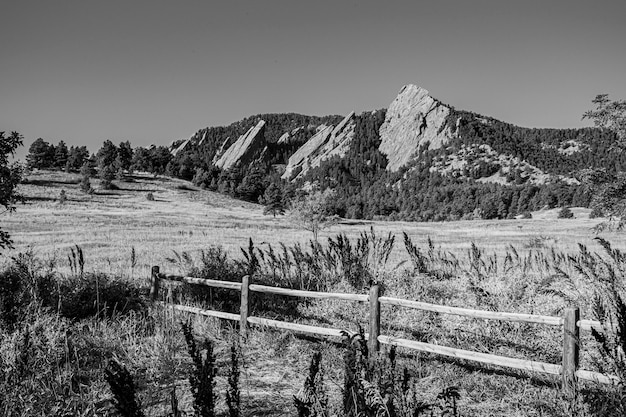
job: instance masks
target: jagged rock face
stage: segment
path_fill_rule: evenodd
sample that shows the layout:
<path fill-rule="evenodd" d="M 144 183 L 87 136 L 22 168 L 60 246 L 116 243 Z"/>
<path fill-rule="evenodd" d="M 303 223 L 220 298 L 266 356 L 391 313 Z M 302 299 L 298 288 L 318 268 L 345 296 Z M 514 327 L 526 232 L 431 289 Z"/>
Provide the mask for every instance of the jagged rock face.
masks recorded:
<path fill-rule="evenodd" d="M 437 149 L 446 144 L 452 136 L 452 132 L 444 125 L 451 109 L 429 95 L 428 91 L 415 85 L 408 85 L 403 88 L 387 110 L 385 120 L 379 131 L 381 140 L 379 150 L 386 155 L 388 159 L 387 170 L 396 171 L 412 160 L 416 152 L 421 145 L 429 142 L 429 149 Z"/>
<path fill-rule="evenodd" d="M 311 138 L 290 157 L 286 168 L 282 178 L 294 180 L 302 177 L 312 168 L 317 167 L 325 160 L 337 155 L 341 157 L 345 155 L 354 137 L 355 126 L 354 113 L 353 111 L 334 127 L 330 126 L 322 125 L 318 128 L 318 132 Z"/>
<path fill-rule="evenodd" d="M 219 157 L 215 163 L 216 166 L 224 170 L 230 169 L 239 163 L 242 164 L 248 164 L 257 156 L 263 152 L 266 146 L 264 134 L 265 121 L 260 120 L 257 125 L 251 128 L 234 143 Z"/>

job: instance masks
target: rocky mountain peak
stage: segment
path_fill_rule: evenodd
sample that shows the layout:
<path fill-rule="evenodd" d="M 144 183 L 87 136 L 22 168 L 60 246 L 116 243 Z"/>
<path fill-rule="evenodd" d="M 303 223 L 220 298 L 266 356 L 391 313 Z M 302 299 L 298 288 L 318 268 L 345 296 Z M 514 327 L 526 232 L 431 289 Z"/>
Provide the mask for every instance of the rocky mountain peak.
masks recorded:
<path fill-rule="evenodd" d="M 453 135 L 450 129 L 446 127 L 446 121 L 451 109 L 432 97 L 427 90 L 415 85 L 410 84 L 403 87 L 388 108 L 384 122 L 380 129 L 381 144 L 378 149 L 388 157 L 387 170 L 396 171 L 412 160 L 416 152 L 421 145 L 428 143 L 428 149 L 438 149 L 447 143 Z"/>

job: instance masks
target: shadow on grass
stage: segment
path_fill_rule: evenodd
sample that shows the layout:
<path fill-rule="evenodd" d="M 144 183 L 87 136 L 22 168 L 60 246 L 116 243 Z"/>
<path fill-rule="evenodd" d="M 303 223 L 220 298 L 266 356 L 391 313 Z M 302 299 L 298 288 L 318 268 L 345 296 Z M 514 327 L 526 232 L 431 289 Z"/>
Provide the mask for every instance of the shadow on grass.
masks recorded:
<path fill-rule="evenodd" d="M 26 196 L 22 202 L 22 204 L 26 205 L 31 204 L 37 202 L 58 202 L 58 197 L 52 197 L 32 196 L 28 196 L 27 198 Z"/>
<path fill-rule="evenodd" d="M 38 186 L 48 186 L 69 185 L 76 185 L 80 183 L 80 180 L 63 181 L 61 180 L 50 180 L 35 179 L 31 180 L 28 180 L 23 182 L 23 184 L 26 184 Z"/>

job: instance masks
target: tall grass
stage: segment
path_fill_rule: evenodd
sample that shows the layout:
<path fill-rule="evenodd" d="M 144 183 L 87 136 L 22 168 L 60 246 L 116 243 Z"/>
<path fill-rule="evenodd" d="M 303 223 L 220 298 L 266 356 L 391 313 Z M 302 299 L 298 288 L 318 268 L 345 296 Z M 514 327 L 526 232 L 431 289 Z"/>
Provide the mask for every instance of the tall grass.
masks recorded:
<path fill-rule="evenodd" d="M 73 247 L 69 254 L 70 275 L 64 276 L 56 272 L 54 262 L 41 262 L 31 254 L 18 255 L 0 275 L 0 305 L 2 313 L 0 412 L 8 416 L 36 414 L 48 409 L 52 415 L 95 415 L 110 412 L 114 400 L 102 370 L 115 359 L 133 375 L 138 406 L 145 415 L 182 415 L 195 407 L 203 413 L 228 411 L 229 416 L 245 415 L 250 403 L 240 385 L 248 383 L 249 377 L 240 378 L 239 367 L 254 367 L 260 352 L 283 349 L 275 334 L 254 337 L 240 349 L 232 346 L 232 337 L 213 338 L 211 349 L 195 340 L 190 327 L 186 340 L 195 343 L 190 367 L 185 345 L 174 313 L 145 301 L 146 287 L 122 276 L 110 276 L 87 271 L 81 247 Z M 468 241 L 466 250 L 453 253 L 440 249 L 432 239 L 403 236 L 406 263 L 390 265 L 390 255 L 396 243 L 392 234 L 379 235 L 372 229 L 351 240 L 345 234 L 329 238 L 325 244 L 257 246 L 250 240 L 238 259 L 219 247 L 210 246 L 196 253 L 181 251 L 172 254 L 172 264 L 187 275 L 238 282 L 243 274 L 252 274 L 252 282 L 293 288 L 326 291 L 365 292 L 370 282 L 383 282 L 386 295 L 463 307 L 557 315 L 567 306 L 580 306 L 586 319 L 592 313 L 605 327 L 584 340 L 583 363 L 589 369 L 625 376 L 626 320 L 624 277 L 626 255 L 600 239 L 600 255 L 581 245 L 577 253 L 565 253 L 545 245 L 519 248 L 511 246 L 493 254 Z M 499 370 L 482 369 L 461 361 L 450 361 L 423 354 L 395 353 L 371 362 L 362 335 L 345 341 L 342 349 L 314 357 L 292 412 L 304 415 L 454 415 L 465 409 L 469 415 L 512 414 L 516 400 L 529 414 L 541 409 L 545 416 L 591 413 L 606 415 L 624 411 L 624 386 L 592 388 L 582 383 L 577 407 L 567 408 L 552 390 L 541 386 L 555 382 L 518 379 Z M 382 315 L 385 334 L 461 348 L 554 363 L 560 362 L 560 334 L 552 329 L 522 323 L 484 322 L 386 306 Z M 263 295 L 252 300 L 254 314 L 354 330 L 367 314 L 367 306 L 326 300 L 308 301 Z M 226 290 L 207 290 L 188 287 L 173 296 L 237 313 L 240 294 Z M 210 332 L 230 334 L 229 328 L 212 322 Z M 302 357 L 303 341 L 293 340 L 294 357 Z M 218 357 L 231 356 L 229 371 Z M 190 392 L 202 393 L 200 402 L 185 394 Z M 188 384 L 189 368 L 194 376 Z"/>

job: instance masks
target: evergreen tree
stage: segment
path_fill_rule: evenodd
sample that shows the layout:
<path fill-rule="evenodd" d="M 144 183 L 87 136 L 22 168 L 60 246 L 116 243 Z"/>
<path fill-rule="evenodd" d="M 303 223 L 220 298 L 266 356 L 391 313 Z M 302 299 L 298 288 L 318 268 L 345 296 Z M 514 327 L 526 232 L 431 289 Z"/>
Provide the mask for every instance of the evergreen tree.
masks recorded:
<path fill-rule="evenodd" d="M 26 157 L 28 169 L 36 168 L 39 169 L 43 169 L 52 167 L 54 163 L 54 152 L 49 143 L 42 139 L 43 138 L 39 138 L 33 142 L 29 148 L 29 152 Z"/>
<path fill-rule="evenodd" d="M 54 157 L 54 164 L 53 162 L 54 167 L 60 169 L 64 169 L 68 160 L 68 149 L 64 141 L 60 141 L 55 148 Z"/>
<path fill-rule="evenodd" d="M 103 169 L 104 167 L 112 165 L 116 159 L 118 154 L 118 149 L 110 140 L 106 140 L 103 145 L 98 151 L 96 156 L 97 160 L 97 164 L 100 169 Z"/>
<path fill-rule="evenodd" d="M 71 171 L 79 171 L 82 167 L 84 163 L 90 156 L 89 152 L 85 146 L 76 147 L 72 146 L 69 151 L 68 156 L 67 163 Z"/>
<path fill-rule="evenodd" d="M 80 170 L 82 177 L 81 181 L 80 186 L 81 191 L 88 194 L 93 194 L 93 188 L 91 187 L 90 178 L 92 175 L 92 169 L 88 161 L 85 161 L 82 166 Z"/>
<path fill-rule="evenodd" d="M 133 150 L 131 145 L 129 141 L 119 143 L 117 155 L 117 159 L 121 168 L 121 169 L 129 171 L 132 163 L 133 157 Z"/>
<path fill-rule="evenodd" d="M 267 187 L 264 193 L 263 198 L 263 202 L 265 206 L 264 211 L 264 215 L 271 214 L 275 217 L 278 215 L 283 215 L 285 212 L 285 202 L 282 188 L 277 183 L 273 182 Z"/>

